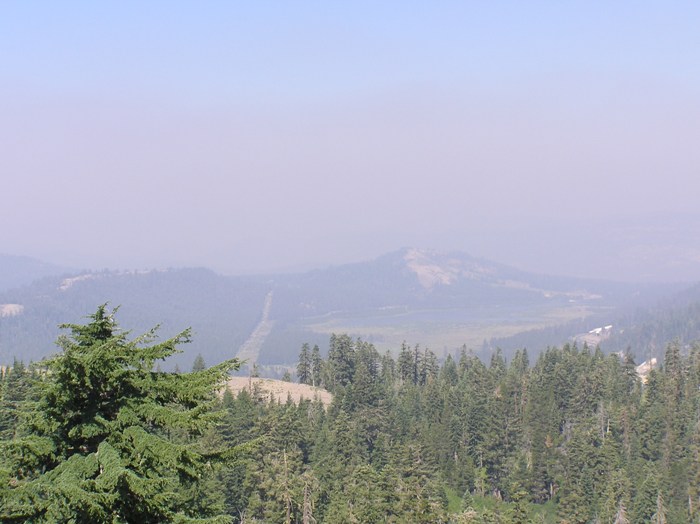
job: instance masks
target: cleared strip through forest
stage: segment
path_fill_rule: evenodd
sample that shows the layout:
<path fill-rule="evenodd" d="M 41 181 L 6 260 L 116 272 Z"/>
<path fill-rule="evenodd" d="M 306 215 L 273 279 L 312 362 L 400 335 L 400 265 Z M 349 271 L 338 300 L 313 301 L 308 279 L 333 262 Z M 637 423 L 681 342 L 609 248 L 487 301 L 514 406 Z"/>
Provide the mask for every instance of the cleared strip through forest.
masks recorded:
<path fill-rule="evenodd" d="M 264 341 L 271 331 L 273 325 L 273 321 L 269 319 L 269 314 L 271 309 L 273 294 L 272 289 L 266 296 L 262 311 L 261 319 L 245 342 L 241 345 L 235 358 L 246 361 L 249 366 L 252 366 L 257 360 Z"/>

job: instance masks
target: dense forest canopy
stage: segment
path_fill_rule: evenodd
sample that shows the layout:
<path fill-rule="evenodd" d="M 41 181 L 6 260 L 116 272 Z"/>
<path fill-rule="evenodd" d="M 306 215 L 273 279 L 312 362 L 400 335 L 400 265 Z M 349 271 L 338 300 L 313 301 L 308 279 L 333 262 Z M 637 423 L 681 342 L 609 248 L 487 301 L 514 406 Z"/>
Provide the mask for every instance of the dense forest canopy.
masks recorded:
<path fill-rule="evenodd" d="M 128 470 L 143 450 L 123 439 L 129 430 L 167 450 L 183 450 L 165 466 L 170 455 L 159 453 L 152 468 L 133 469 L 134 474 L 169 487 L 174 507 L 165 508 L 180 519 L 215 518 L 241 523 L 453 522 L 458 523 L 691 523 L 700 522 L 700 344 L 668 343 L 663 365 L 639 378 L 631 353 L 605 355 L 598 349 L 573 345 L 544 349 L 533 363 L 523 349 L 507 360 L 496 350 L 487 364 L 466 350 L 440 361 L 430 349 L 404 344 L 395 354 L 379 352 L 370 342 L 332 334 L 325 359 L 317 347 L 301 346 L 297 368 L 298 380 L 331 390 L 334 401 L 327 407 L 315 399 L 279 403 L 254 388 L 212 397 L 222 367 L 207 368 L 199 358 L 192 373 L 163 373 L 152 370 L 154 354 L 139 363 L 125 358 L 134 347 L 119 335 L 109 347 L 118 350 L 109 373 L 116 395 L 113 401 L 136 410 L 135 430 L 118 414 L 96 416 L 88 398 L 84 410 L 65 410 L 83 374 L 75 374 L 75 364 L 96 366 L 95 360 L 82 360 L 81 336 L 96 337 L 74 326 L 74 335 L 62 354 L 47 365 L 24 367 L 20 362 L 3 374 L 0 414 L 4 458 L 1 473 L 2 521 L 27 522 L 28 492 L 40 509 L 57 496 L 63 511 L 53 521 L 70 523 L 70 512 L 88 511 L 92 522 L 147 522 L 118 514 L 113 492 L 104 487 L 101 452 L 105 448 Z M 246 445 L 246 453 L 215 466 L 196 458 Z M 70 473 L 81 489 L 46 491 L 42 478 L 61 479 Z M 136 377 L 153 382 L 137 394 L 125 386 Z M 189 388 L 198 383 L 197 398 L 183 408 L 186 395 L 176 384 Z M 162 396 L 163 387 L 174 395 L 152 413 L 147 407 Z M 89 346 L 108 358 L 108 347 L 90 342 Z M 19 462 L 17 450 L 32 451 Z M 184 477 L 174 474 L 182 465 Z"/>

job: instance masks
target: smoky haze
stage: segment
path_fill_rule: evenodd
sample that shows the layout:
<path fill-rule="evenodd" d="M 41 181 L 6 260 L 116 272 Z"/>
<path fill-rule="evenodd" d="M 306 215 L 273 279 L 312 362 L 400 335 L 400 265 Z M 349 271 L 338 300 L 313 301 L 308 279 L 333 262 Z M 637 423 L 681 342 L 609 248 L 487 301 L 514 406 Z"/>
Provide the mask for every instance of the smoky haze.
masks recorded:
<path fill-rule="evenodd" d="M 30 2 L 3 6 L 0 21 L 0 69 L 1 251 L 32 256 L 75 267 L 207 266 L 227 273 L 287 271 L 367 259 L 406 245 L 467 252 L 534 271 L 618 279 L 700 280 L 700 217 L 696 207 L 700 188 L 700 36 L 696 26 L 700 8 L 692 4 L 655 6 L 647 3 L 607 6 L 586 3 L 483 6 L 352 3 L 341 7 L 307 2 L 300 6 L 237 6 L 213 3 L 203 7 L 180 3 L 39 6 Z"/>

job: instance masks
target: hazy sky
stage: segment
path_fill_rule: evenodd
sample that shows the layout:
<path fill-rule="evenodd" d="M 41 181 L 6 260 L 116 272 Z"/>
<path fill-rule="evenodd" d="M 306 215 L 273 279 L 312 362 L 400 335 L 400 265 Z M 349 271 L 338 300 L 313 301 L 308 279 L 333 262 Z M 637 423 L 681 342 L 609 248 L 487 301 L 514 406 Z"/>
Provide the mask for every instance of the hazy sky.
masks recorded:
<path fill-rule="evenodd" d="M 233 2 L 54 2 L 8 1 L 0 4 L 0 252 L 29 255 L 79 267 L 137 267 L 203 265 L 230 272 L 316 266 L 370 258 L 406 245 L 461 250 L 535 270 L 617 277 L 632 272 L 659 277 L 641 263 L 645 257 L 683 260 L 686 268 L 700 268 L 700 217 L 700 2 L 521 2 Z M 614 238 L 623 238 L 625 258 L 613 257 Z"/>

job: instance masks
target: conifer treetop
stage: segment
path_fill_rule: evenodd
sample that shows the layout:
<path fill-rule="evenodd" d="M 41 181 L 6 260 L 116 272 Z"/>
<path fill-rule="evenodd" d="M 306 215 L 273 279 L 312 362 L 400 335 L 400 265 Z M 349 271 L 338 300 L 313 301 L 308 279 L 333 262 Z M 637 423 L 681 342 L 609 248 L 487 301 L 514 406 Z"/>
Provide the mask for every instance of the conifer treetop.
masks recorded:
<path fill-rule="evenodd" d="M 0 519 L 4 522 L 207 522 L 228 522 L 220 508 L 211 508 L 211 515 L 193 515 L 188 512 L 187 488 L 195 483 L 216 464 L 234 455 L 236 450 L 202 450 L 195 439 L 217 422 L 217 390 L 240 363 L 235 359 L 192 373 L 173 373 L 154 371 L 155 364 L 179 351 L 177 346 L 190 340 L 190 329 L 164 341 L 157 343 L 157 328 L 132 340 L 117 326 L 114 310 L 101 304 L 85 325 L 66 324 L 60 327 L 71 331 L 59 338 L 60 353 L 46 363 L 47 370 L 39 384 L 38 401 L 25 407 L 26 422 L 21 436 L 6 443 L 2 450 L 7 465 L 0 474 L 9 478 L 0 479 L 8 489 L 1 490 Z"/>

